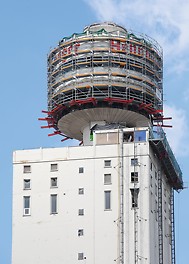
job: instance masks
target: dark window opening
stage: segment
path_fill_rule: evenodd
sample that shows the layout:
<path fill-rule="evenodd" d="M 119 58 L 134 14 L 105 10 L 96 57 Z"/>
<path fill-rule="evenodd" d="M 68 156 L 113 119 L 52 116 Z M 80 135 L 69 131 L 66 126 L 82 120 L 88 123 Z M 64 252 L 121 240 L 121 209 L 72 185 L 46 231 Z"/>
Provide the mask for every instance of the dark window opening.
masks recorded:
<path fill-rule="evenodd" d="M 138 172 L 131 172 L 131 182 L 138 182 Z"/>
<path fill-rule="evenodd" d="M 79 173 L 84 173 L 84 168 L 83 167 L 79 167 Z"/>
<path fill-rule="evenodd" d="M 136 189 L 130 189 L 132 198 L 132 208 L 137 208 L 138 206 L 138 200 L 139 188 L 134 188 Z"/>
<path fill-rule="evenodd" d="M 134 133 L 132 132 L 125 132 L 123 135 L 123 142 L 133 142 L 134 138 Z"/>

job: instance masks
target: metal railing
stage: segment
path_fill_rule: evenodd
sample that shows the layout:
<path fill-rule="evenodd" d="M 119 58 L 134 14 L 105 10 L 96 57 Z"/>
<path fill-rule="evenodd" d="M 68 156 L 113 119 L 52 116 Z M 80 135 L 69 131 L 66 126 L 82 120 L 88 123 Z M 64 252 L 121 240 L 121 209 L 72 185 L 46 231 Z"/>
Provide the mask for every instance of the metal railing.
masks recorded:
<path fill-rule="evenodd" d="M 182 182 L 182 172 L 178 163 L 172 150 L 166 137 L 166 135 L 162 128 L 163 127 L 157 127 L 156 129 L 152 127 L 150 127 L 149 130 L 149 140 L 155 141 L 160 139 L 168 155 L 173 167 L 177 174 L 181 182 Z"/>

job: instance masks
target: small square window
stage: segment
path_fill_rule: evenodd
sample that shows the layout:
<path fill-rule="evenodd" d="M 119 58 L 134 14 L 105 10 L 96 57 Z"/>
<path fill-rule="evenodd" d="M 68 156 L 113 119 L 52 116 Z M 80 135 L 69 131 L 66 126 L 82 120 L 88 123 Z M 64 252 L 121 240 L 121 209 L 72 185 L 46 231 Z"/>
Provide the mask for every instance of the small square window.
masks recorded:
<path fill-rule="evenodd" d="M 24 165 L 23 170 L 24 173 L 31 173 L 31 165 Z"/>
<path fill-rule="evenodd" d="M 80 195 L 84 194 L 84 188 L 79 188 L 78 190 L 78 194 L 80 194 Z"/>
<path fill-rule="evenodd" d="M 52 177 L 51 180 L 51 187 L 53 188 L 58 187 L 57 182 L 57 177 Z"/>
<path fill-rule="evenodd" d="M 111 167 L 111 160 L 104 160 L 104 167 Z"/>
<path fill-rule="evenodd" d="M 81 216 L 85 215 L 84 214 L 84 209 L 79 209 L 78 211 L 78 215 Z"/>
<path fill-rule="evenodd" d="M 78 232 L 78 236 L 83 236 L 84 234 L 84 230 L 83 229 L 79 229 Z"/>
<path fill-rule="evenodd" d="M 111 174 L 104 174 L 104 184 L 111 184 Z"/>
<path fill-rule="evenodd" d="M 123 141 L 126 142 L 133 142 L 134 138 L 133 132 L 124 132 L 123 137 Z"/>
<path fill-rule="evenodd" d="M 84 168 L 83 167 L 79 167 L 79 173 L 84 173 Z"/>
<path fill-rule="evenodd" d="M 140 141 L 138 142 L 142 141 L 146 141 L 146 131 L 135 131 L 134 134 L 134 141 Z"/>
<path fill-rule="evenodd" d="M 138 182 L 138 172 L 131 172 L 131 182 L 133 183 L 134 182 Z"/>
<path fill-rule="evenodd" d="M 24 190 L 31 189 L 31 180 L 29 179 L 24 179 Z"/>
<path fill-rule="evenodd" d="M 78 260 L 83 260 L 84 258 L 84 253 L 78 253 Z"/>
<path fill-rule="evenodd" d="M 131 166 L 137 166 L 138 164 L 138 159 L 136 158 L 132 158 L 131 161 Z"/>
<path fill-rule="evenodd" d="M 51 165 L 51 171 L 57 171 L 58 169 L 58 164 L 56 163 L 52 164 Z"/>

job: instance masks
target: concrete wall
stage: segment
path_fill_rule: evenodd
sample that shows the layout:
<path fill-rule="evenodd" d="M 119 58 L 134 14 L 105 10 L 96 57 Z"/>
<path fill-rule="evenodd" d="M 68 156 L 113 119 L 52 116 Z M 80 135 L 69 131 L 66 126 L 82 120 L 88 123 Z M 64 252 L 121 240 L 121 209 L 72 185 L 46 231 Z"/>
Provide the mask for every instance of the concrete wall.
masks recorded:
<path fill-rule="evenodd" d="M 14 170 L 13 187 L 13 249 L 12 264 L 19 264 L 27 262 L 27 264 L 50 264 L 75 263 L 80 262 L 94 264 L 119 262 L 120 250 L 120 200 L 121 152 L 121 144 L 95 145 L 95 138 L 94 145 L 90 146 L 56 148 L 15 151 L 13 155 Z M 149 141 L 136 143 L 128 142 L 123 144 L 124 200 L 124 252 L 126 264 L 134 263 L 136 250 L 139 263 L 151 264 L 158 263 L 158 226 L 155 212 L 157 199 L 155 174 L 159 169 L 159 164 L 149 146 Z M 23 216 L 23 196 L 30 196 L 31 202 L 30 210 L 31 215 Z M 57 214 L 51 214 L 50 197 L 53 193 L 58 196 Z M 130 191 L 134 188 L 139 188 L 138 201 L 138 208 L 132 208 L 132 196 Z M 165 222 L 166 231 L 169 227 L 168 192 L 164 198 L 166 209 L 162 217 L 167 218 Z M 168 243 L 169 240 L 164 233 L 165 240 L 164 245 L 166 252 L 165 263 L 170 264 L 170 247 Z M 104 191 L 111 191 L 111 210 L 105 210 L 105 202 Z M 23 179 L 31 179 L 31 190 L 23 190 Z M 58 177 L 58 188 L 50 188 L 51 177 Z M 131 175 L 133 171 L 138 172 L 138 183 L 131 183 Z M 104 174 L 111 174 L 111 184 L 104 184 Z M 134 156 L 134 151 L 139 163 L 135 166 L 131 166 L 131 160 Z M 31 165 L 31 173 L 24 173 L 22 169 L 26 165 Z M 58 164 L 58 171 L 50 171 L 51 164 Z M 104 160 L 111 160 L 111 167 L 104 167 Z M 84 216 L 78 216 L 78 209 L 84 209 Z M 84 229 L 84 236 L 78 236 L 78 229 Z M 84 260 L 78 260 L 78 253 L 84 253 Z M 163 190 L 169 188 L 163 179 Z M 79 188 L 84 188 L 84 194 L 78 194 Z M 83 173 L 79 173 L 80 166 L 84 168 Z M 136 230 L 138 235 L 134 236 Z"/>

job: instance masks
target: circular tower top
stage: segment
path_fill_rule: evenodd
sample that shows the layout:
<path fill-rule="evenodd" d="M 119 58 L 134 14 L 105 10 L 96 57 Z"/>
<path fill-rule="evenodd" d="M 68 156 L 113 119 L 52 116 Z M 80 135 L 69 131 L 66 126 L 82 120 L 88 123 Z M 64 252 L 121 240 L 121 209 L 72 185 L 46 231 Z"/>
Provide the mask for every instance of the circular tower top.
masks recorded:
<path fill-rule="evenodd" d="M 64 38 L 60 41 L 58 46 L 51 51 L 48 56 L 48 115 L 47 120 L 50 127 L 54 127 L 58 133 L 64 134 L 68 137 L 82 140 L 84 130 L 87 126 L 91 127 L 93 123 L 103 122 L 106 124 L 123 124 L 128 127 L 147 126 L 150 121 L 155 117 L 161 116 L 163 106 L 162 99 L 162 50 L 158 43 L 149 37 L 127 30 L 121 26 L 108 22 L 96 23 L 85 27 L 83 32 L 75 34 Z"/>
<path fill-rule="evenodd" d="M 104 30 L 110 33 L 119 32 L 121 32 L 125 34 L 127 33 L 127 30 L 123 27 L 111 22 L 104 22 L 102 23 L 94 23 L 90 25 L 85 27 L 83 31 L 86 32 L 91 32 L 89 33 L 100 31 L 100 30 Z"/>

